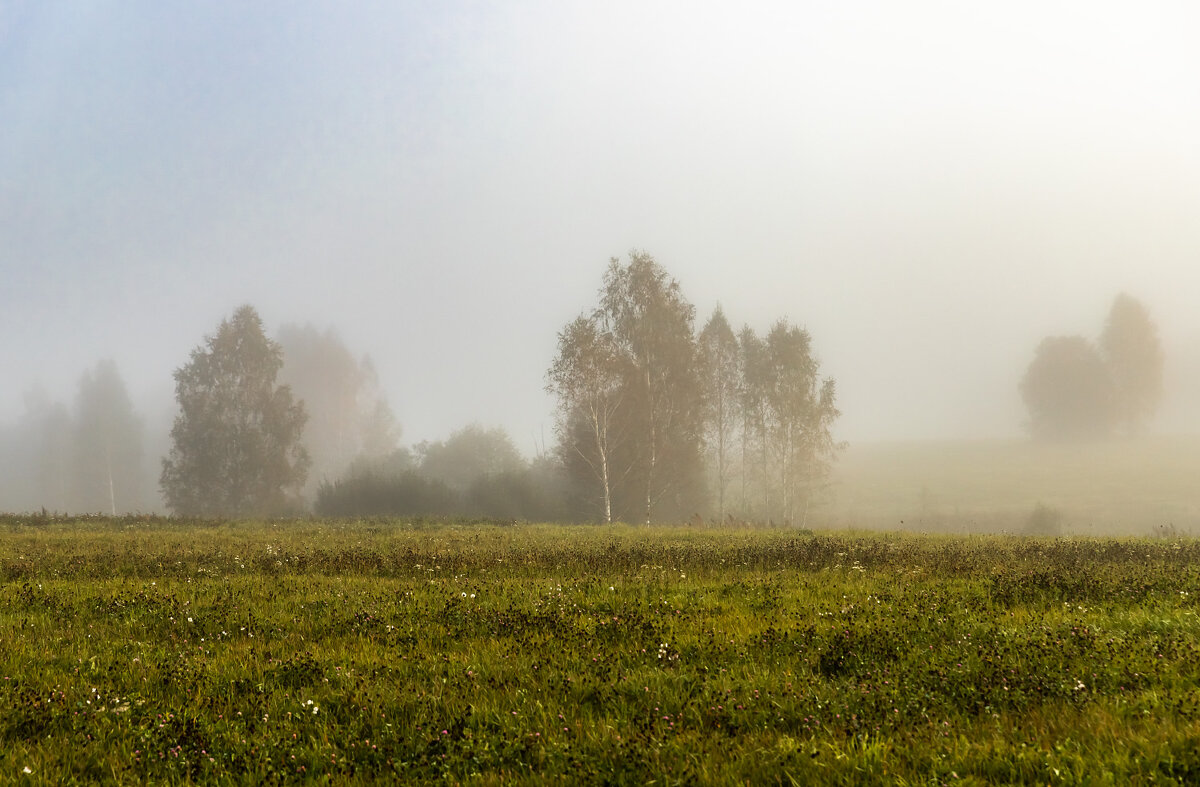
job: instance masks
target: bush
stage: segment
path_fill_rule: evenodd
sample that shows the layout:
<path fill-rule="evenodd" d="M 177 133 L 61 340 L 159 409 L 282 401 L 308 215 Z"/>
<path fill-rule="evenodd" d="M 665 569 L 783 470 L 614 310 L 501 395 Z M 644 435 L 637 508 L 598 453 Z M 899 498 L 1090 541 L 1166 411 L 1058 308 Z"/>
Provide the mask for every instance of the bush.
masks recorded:
<path fill-rule="evenodd" d="M 1039 502 L 1027 519 L 1025 531 L 1028 535 L 1038 536 L 1057 537 L 1062 535 L 1062 527 L 1063 515 L 1060 510 Z"/>
<path fill-rule="evenodd" d="M 429 479 L 412 470 L 391 474 L 368 470 L 355 473 L 331 483 L 325 482 L 319 487 L 314 508 L 317 515 L 336 517 L 459 515 L 462 507 L 457 495 L 443 482 Z"/>

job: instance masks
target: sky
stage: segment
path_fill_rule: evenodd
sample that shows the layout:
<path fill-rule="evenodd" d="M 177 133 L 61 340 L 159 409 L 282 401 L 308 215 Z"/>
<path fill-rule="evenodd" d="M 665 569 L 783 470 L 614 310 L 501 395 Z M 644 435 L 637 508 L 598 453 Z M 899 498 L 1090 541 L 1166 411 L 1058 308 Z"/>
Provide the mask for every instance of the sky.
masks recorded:
<path fill-rule="evenodd" d="M 70 403 L 83 370 L 111 357 L 142 407 L 169 416 L 173 371 L 240 303 L 255 305 L 271 333 L 287 322 L 336 328 L 352 351 L 371 355 L 408 443 L 439 438 L 470 422 L 503 426 L 526 454 L 553 441 L 553 403 L 542 388 L 561 327 L 593 306 L 608 259 L 644 249 L 677 278 L 702 323 L 719 303 L 732 323 L 764 331 L 779 317 L 808 328 L 824 373 L 837 379 L 841 411 L 835 435 L 849 441 L 1017 436 L 1024 418 L 1017 385 L 1042 336 L 1099 334 L 1110 303 L 1123 290 L 1144 301 L 1157 322 L 1167 355 L 1166 396 L 1153 430 L 1200 432 L 1200 9 L 1191 2 L 596 2 L 212 2 L 0 0 L 0 424 L 18 419 L 31 389 Z"/>

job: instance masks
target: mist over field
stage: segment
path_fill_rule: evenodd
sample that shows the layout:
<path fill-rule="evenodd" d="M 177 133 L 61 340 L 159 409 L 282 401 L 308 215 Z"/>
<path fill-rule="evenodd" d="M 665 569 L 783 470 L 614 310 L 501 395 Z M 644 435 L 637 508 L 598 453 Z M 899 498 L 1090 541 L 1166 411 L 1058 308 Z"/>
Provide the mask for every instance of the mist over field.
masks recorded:
<path fill-rule="evenodd" d="M 1010 3 L 990 8 L 938 3 L 635 3 L 403 4 L 331 9 L 321 3 L 210 3 L 182 9 L 149 2 L 0 5 L 0 511 L 165 511 L 159 483 L 177 410 L 174 375 L 241 305 L 251 304 L 284 354 L 280 380 L 309 405 L 306 505 L 357 461 L 407 480 L 423 501 L 457 500 L 457 511 L 559 512 L 536 492 L 554 486 L 559 403 L 546 384 L 565 325 L 596 308 L 608 260 L 644 250 L 677 282 L 699 333 L 719 305 L 735 334 L 745 325 L 762 338 L 780 321 L 807 332 L 820 377 L 837 381 L 832 439 L 844 444 L 807 525 L 1044 533 L 1192 532 L 1200 522 L 1200 318 L 1194 304 L 1200 289 L 1200 51 L 1200 11 L 1189 3 Z M 1103 356 L 1106 319 L 1121 292 L 1144 305 L 1161 347 L 1161 393 L 1135 428 L 1070 440 L 1039 440 L 1022 383 L 1046 338 L 1079 337 Z M 677 521 L 719 518 L 711 478 L 702 501 L 662 509 Z M 479 478 L 508 478 L 504 488 L 480 487 Z"/>

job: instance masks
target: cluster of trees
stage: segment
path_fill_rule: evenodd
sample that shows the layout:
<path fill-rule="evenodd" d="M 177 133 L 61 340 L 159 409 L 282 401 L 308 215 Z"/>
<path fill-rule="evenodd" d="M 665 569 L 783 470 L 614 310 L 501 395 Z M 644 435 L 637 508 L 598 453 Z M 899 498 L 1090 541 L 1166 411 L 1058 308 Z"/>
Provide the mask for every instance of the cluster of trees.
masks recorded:
<path fill-rule="evenodd" d="M 308 417 L 303 403 L 295 400 L 289 387 L 275 381 L 283 364 L 282 346 L 265 335 L 259 315 L 249 306 L 242 306 L 192 353 L 189 362 L 174 372 L 179 413 L 171 430 L 171 451 L 163 461 L 160 485 L 167 506 L 175 513 L 203 517 L 227 517 L 276 514 L 301 509 L 300 495 L 312 460 L 300 439 Z"/>
<path fill-rule="evenodd" d="M 208 517 L 290 514 L 305 510 L 322 485 L 347 473 L 358 463 L 379 461 L 395 452 L 400 432 L 369 357 L 355 358 L 333 330 L 321 331 L 311 325 L 283 325 L 277 342 L 267 337 L 260 317 L 251 306 L 242 306 L 191 354 L 189 362 L 175 372 L 178 414 L 171 432 L 171 451 L 163 462 L 160 485 L 167 507 L 175 513 Z"/>
<path fill-rule="evenodd" d="M 272 340 L 252 306 L 241 306 L 195 349 L 174 375 L 177 410 L 158 481 L 162 503 L 174 514 L 213 518 L 294 514 L 312 507 L 321 515 L 455 515 L 534 519 L 676 521 L 703 513 L 717 518 L 802 520 L 819 490 L 836 449 L 829 430 L 837 414 L 833 380 L 821 379 L 807 331 L 780 320 L 762 338 L 747 326 L 736 336 L 719 307 L 697 333 L 694 309 L 675 280 L 646 253 L 633 253 L 626 265 L 612 259 L 603 277 L 599 305 L 563 328 L 546 382 L 557 403 L 557 450 L 530 463 L 502 430 L 471 425 L 442 440 L 400 448 L 399 430 L 368 357 L 355 358 L 334 331 L 286 324 Z M 5 482 L 28 492 L 6 499 L 63 512 L 128 512 L 158 508 L 143 472 L 144 430 L 114 364 L 107 360 L 82 376 L 74 409 L 31 396 L 25 420 L 0 437 L 0 457 L 10 469 Z"/>
<path fill-rule="evenodd" d="M 17 424 L 0 432 L 0 465 L 6 469 L 0 476 L 0 496 L 12 510 L 49 509 L 66 512 L 103 512 L 112 514 L 143 509 L 152 495 L 144 467 L 144 425 L 135 411 L 125 385 L 113 360 L 104 360 L 81 376 L 73 405 L 69 407 L 36 390 L 26 395 L 26 412 Z"/>
<path fill-rule="evenodd" d="M 703 512 L 715 516 L 802 522 L 823 485 L 836 448 L 830 430 L 837 415 L 834 381 L 821 378 L 808 332 L 780 319 L 763 338 L 746 326 L 736 336 L 719 307 L 698 333 L 694 325 L 695 310 L 675 280 L 647 254 L 633 253 L 627 265 L 613 259 L 603 277 L 599 306 L 564 327 L 546 382 L 558 402 L 556 452 L 528 463 L 502 430 L 470 425 L 442 441 L 421 443 L 411 450 L 397 446 L 398 430 L 367 359 L 356 360 L 334 334 L 309 327 L 285 327 L 278 343 L 267 338 L 255 310 L 243 306 L 174 373 L 179 410 L 160 482 L 168 507 L 176 513 L 203 516 L 267 515 L 300 509 L 306 489 L 315 489 L 315 512 L 332 516 L 397 515 L 458 515 L 512 518 L 652 521 L 684 519 Z M 324 454 L 317 460 L 305 445 L 322 445 Z"/>
<path fill-rule="evenodd" d="M 563 518 L 561 477 L 555 464 L 543 457 L 532 462 L 526 461 L 503 429 L 471 424 L 453 433 L 445 441 L 421 442 L 411 450 L 400 447 L 384 458 L 358 460 L 341 479 L 320 484 L 315 505 L 315 512 L 324 516 L 458 516 L 551 521 Z"/>
<path fill-rule="evenodd" d="M 81 376 L 73 407 L 64 405 L 35 390 L 26 396 L 26 413 L 16 424 L 0 429 L 0 499 L 7 510 L 48 510 L 65 513 L 119 513 L 157 511 L 165 507 L 178 514 L 210 516 L 294 513 L 307 509 L 321 481 L 345 474 L 355 461 L 388 456 L 396 447 L 399 433 L 369 357 L 354 358 L 333 330 L 319 331 L 311 326 L 284 325 L 276 342 L 266 338 L 258 313 L 248 306 L 240 309 L 191 354 L 189 362 L 175 373 L 178 414 L 170 438 L 171 452 L 161 469 L 147 459 L 147 446 L 165 445 L 165 436 L 137 415 L 115 363 L 106 359 Z"/>
<path fill-rule="evenodd" d="M 560 512 L 554 472 L 545 462 L 527 463 L 504 431 L 471 424 L 443 441 L 423 442 L 411 450 L 398 446 L 399 430 L 368 358 L 355 359 L 335 333 L 308 326 L 283 326 L 279 342 L 266 337 L 261 319 L 251 306 L 242 306 L 192 353 L 188 362 L 174 373 L 179 412 L 171 432 L 171 451 L 163 463 L 160 486 L 168 508 L 176 514 L 204 517 L 267 516 L 301 512 L 313 496 L 316 513 L 332 516 L 396 515 L 477 516 L 538 519 L 557 518 Z"/>
<path fill-rule="evenodd" d="M 369 356 L 355 357 L 333 329 L 319 330 L 312 325 L 286 324 L 279 330 L 278 339 L 284 360 L 278 377 L 305 406 L 308 417 L 303 430 L 302 441 L 308 451 L 311 462 L 306 482 L 301 490 L 305 499 L 312 500 L 321 483 L 341 477 L 355 462 L 380 460 L 396 450 L 401 432 Z"/>
<path fill-rule="evenodd" d="M 605 272 L 597 307 L 573 320 L 559 333 L 557 353 L 548 373 L 547 389 L 557 397 L 558 454 L 566 478 L 570 508 L 577 518 L 636 521 L 679 520 L 707 510 L 723 520 L 727 517 L 802 521 L 823 484 L 836 448 L 830 430 L 837 415 L 834 381 L 821 379 L 808 332 L 780 319 L 763 338 L 747 326 L 736 336 L 719 307 L 698 334 L 694 329 L 695 308 L 683 296 L 680 286 L 649 254 L 634 252 L 626 265 L 613 258 Z"/>
<path fill-rule="evenodd" d="M 1098 343 L 1079 335 L 1048 337 L 1041 342 L 1020 384 L 1020 390 L 1029 415 L 1028 427 L 1035 438 L 1047 440 L 1075 440 L 1108 437 L 1118 430 L 1132 435 L 1143 428 L 1156 411 L 1162 394 L 1163 354 L 1157 330 L 1145 305 L 1123 292 L 1114 299 Z"/>

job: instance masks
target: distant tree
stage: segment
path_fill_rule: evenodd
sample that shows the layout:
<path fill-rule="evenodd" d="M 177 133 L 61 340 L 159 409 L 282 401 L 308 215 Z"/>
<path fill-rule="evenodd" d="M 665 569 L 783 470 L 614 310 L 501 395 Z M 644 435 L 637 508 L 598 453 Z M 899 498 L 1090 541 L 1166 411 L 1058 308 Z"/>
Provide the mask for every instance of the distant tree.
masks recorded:
<path fill-rule="evenodd" d="M 613 485 L 627 474 L 628 468 L 617 469 L 615 458 L 624 436 L 619 415 L 625 395 L 624 385 L 627 373 L 612 334 L 602 328 L 597 318 L 581 316 L 566 326 L 559 334 L 557 355 L 547 375 L 547 391 L 555 395 L 558 403 L 557 429 L 559 437 L 559 454 L 564 466 L 576 469 L 572 474 L 577 478 L 584 476 L 598 485 L 604 524 L 613 522 Z"/>
<path fill-rule="evenodd" d="M 14 484 L 14 508 L 32 510 L 40 508 L 58 512 L 68 512 L 73 508 L 72 423 L 68 409 L 62 403 L 52 400 L 44 390 L 37 388 L 24 395 L 25 412 L 15 431 L 16 454 L 3 472 Z"/>
<path fill-rule="evenodd" d="M 733 463 L 734 441 L 739 427 L 738 406 L 742 377 L 741 355 L 739 343 L 719 305 L 699 334 L 698 343 L 702 387 L 704 394 L 704 435 L 713 463 L 718 520 L 724 521 L 726 514 L 726 495 L 733 476 Z"/>
<path fill-rule="evenodd" d="M 174 513 L 191 516 L 224 517 L 278 514 L 293 508 L 309 467 L 309 458 L 300 441 L 306 418 L 303 403 L 294 401 L 289 387 L 275 384 L 283 362 L 281 345 L 265 337 L 260 317 L 251 306 L 242 306 L 191 354 L 189 363 L 175 371 L 176 395 L 180 410 L 171 432 L 172 448 L 164 462 L 160 483 L 168 506 Z"/>
<path fill-rule="evenodd" d="M 354 461 L 361 457 L 368 460 L 382 458 L 395 449 L 399 436 L 399 430 L 379 383 L 375 369 L 369 357 L 356 358 L 332 328 L 322 331 L 309 324 L 302 326 L 288 324 L 281 327 L 278 335 L 284 361 L 279 380 L 290 387 L 297 399 L 303 401 L 308 415 L 302 441 L 312 461 L 306 493 L 315 493 L 317 481 L 342 476 Z"/>
<path fill-rule="evenodd" d="M 1048 337 L 1042 341 L 1020 384 L 1020 390 L 1029 415 L 1029 429 L 1035 438 L 1049 440 L 1076 440 L 1103 437 L 1111 433 L 1115 415 L 1114 389 L 1108 366 L 1093 344 L 1082 336 Z"/>
<path fill-rule="evenodd" d="M 376 397 L 366 397 L 367 405 L 361 413 L 360 424 L 361 441 L 357 456 L 369 459 L 382 459 L 392 454 L 396 449 L 402 431 L 388 402 L 380 392 Z M 368 358 L 364 358 L 364 368 L 369 374 L 369 389 L 379 390 L 376 374 L 373 366 Z"/>
<path fill-rule="evenodd" d="M 74 507 L 78 510 L 93 512 L 105 511 L 115 516 L 118 511 L 138 510 L 143 505 L 142 494 L 143 425 L 134 410 L 125 386 L 113 361 L 105 360 L 84 374 L 80 380 L 75 404 L 73 445 L 74 463 Z"/>
<path fill-rule="evenodd" d="M 1113 302 L 1100 341 L 1100 352 L 1107 365 L 1112 382 L 1116 421 L 1129 433 L 1138 431 L 1154 413 L 1161 398 L 1163 387 L 1163 353 L 1156 328 L 1145 305 L 1128 294 L 1120 293 Z"/>
<path fill-rule="evenodd" d="M 477 424 L 471 424 L 454 432 L 445 441 L 423 442 L 416 447 L 421 474 L 429 479 L 441 482 L 457 492 L 463 492 L 480 478 L 524 470 L 527 465 L 505 430 L 498 427 L 489 429 Z"/>

